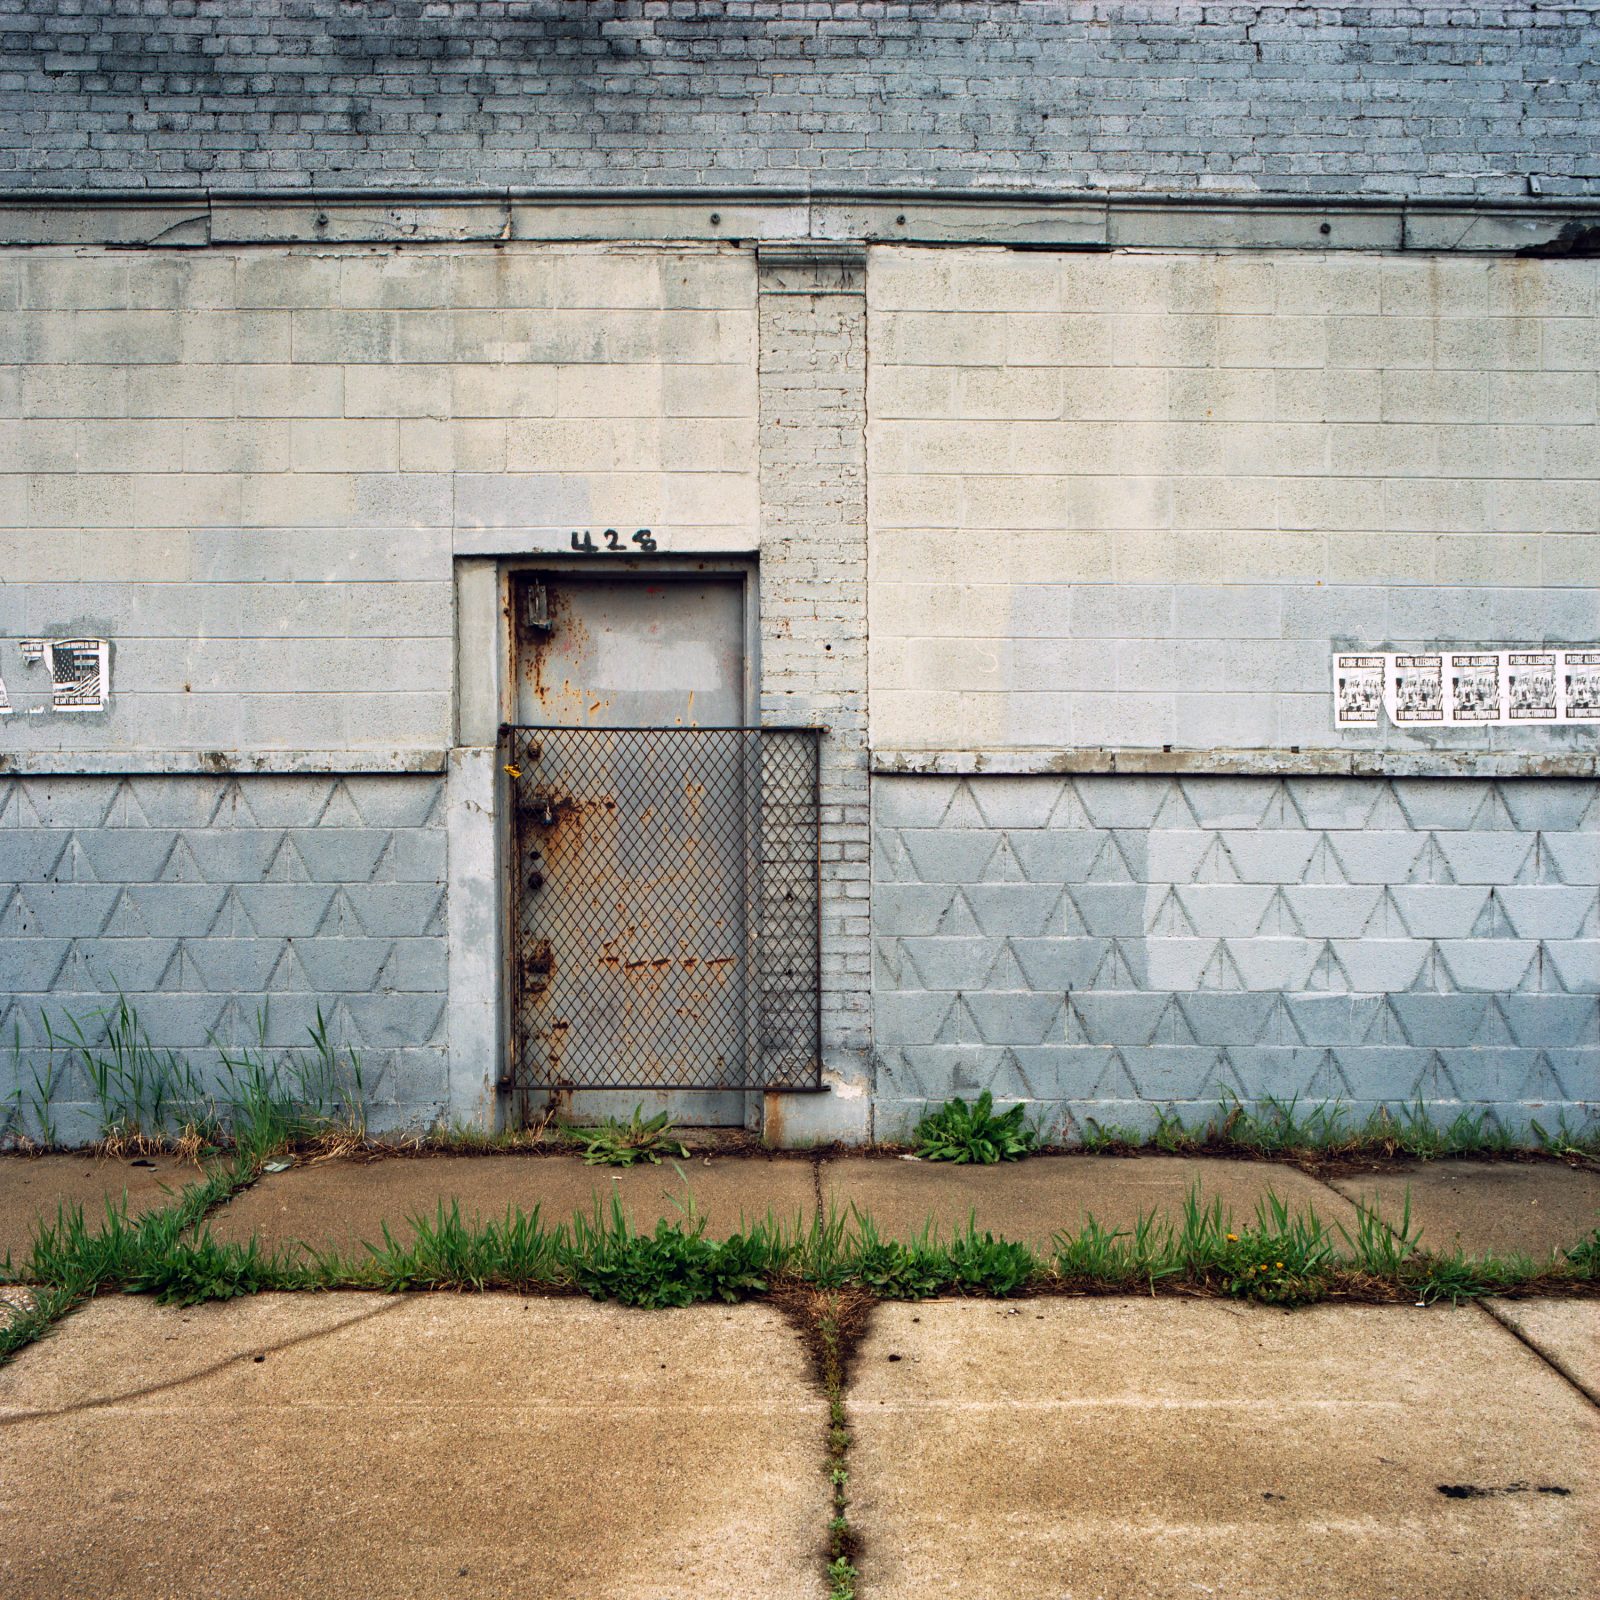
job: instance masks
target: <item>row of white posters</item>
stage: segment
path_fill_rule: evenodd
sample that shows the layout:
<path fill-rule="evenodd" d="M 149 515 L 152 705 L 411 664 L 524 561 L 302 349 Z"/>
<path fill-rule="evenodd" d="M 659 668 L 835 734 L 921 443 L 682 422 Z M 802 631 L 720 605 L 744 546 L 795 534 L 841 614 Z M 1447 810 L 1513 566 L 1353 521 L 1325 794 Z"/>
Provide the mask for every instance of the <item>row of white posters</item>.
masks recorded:
<path fill-rule="evenodd" d="M 1588 648 L 1469 650 L 1416 653 L 1335 654 L 1334 658 L 1335 722 L 1339 729 L 1378 725 L 1381 710 L 1398 726 L 1516 726 L 1600 724 L 1600 646 Z"/>

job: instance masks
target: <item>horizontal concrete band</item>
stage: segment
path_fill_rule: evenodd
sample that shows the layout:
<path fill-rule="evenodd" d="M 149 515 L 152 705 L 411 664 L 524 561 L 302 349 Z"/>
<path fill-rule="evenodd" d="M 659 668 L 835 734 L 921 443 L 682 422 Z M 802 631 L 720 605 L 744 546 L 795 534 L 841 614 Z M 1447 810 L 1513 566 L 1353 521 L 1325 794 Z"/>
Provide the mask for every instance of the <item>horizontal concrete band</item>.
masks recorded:
<path fill-rule="evenodd" d="M 877 749 L 870 754 L 870 770 L 877 776 L 935 775 L 1164 774 L 1275 776 L 1498 778 L 1583 778 L 1600 776 L 1600 752 L 1206 749 L 1155 750 L 1140 748 L 1016 749 L 980 750 Z M 193 750 L 0 752 L 0 775 L 41 776 L 438 774 L 445 770 L 449 753 L 443 749 L 197 751 Z"/>
<path fill-rule="evenodd" d="M 1600 199 L 1475 202 L 1275 196 L 1212 197 L 1056 193 L 1021 190 L 798 191 L 774 190 L 515 190 L 259 193 L 230 190 L 52 192 L 0 191 L 0 245 L 92 244 L 186 248 L 225 244 L 668 240 L 969 243 L 1088 249 L 1149 248 L 1540 252 L 1587 248 L 1578 236 L 1600 224 Z"/>
<path fill-rule="evenodd" d="M 1600 752 L 1360 750 L 1326 749 L 1175 749 L 1119 748 L 944 750 L 878 749 L 871 753 L 871 771 L 877 775 L 1039 775 L 1085 773 L 1162 775 L 1199 774 L 1268 777 L 1278 776 L 1495 778 L 1518 777 L 1580 778 L 1600 775 Z"/>
<path fill-rule="evenodd" d="M 446 770 L 447 752 L 441 749 L 274 750 L 0 751 L 0 775 L 39 776 L 280 775 L 439 774 Z"/>

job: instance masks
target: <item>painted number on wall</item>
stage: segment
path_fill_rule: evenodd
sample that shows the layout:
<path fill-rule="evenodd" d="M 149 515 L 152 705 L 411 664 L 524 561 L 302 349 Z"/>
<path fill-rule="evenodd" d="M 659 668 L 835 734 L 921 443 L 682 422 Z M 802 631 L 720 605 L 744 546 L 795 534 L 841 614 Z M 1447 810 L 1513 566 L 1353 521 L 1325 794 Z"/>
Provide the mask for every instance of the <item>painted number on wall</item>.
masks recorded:
<path fill-rule="evenodd" d="M 597 544 L 593 536 L 587 531 L 571 533 L 571 547 L 573 551 L 586 554 L 609 553 L 635 553 L 629 548 L 630 544 L 641 552 L 651 552 L 657 550 L 657 542 L 649 529 L 640 529 L 631 536 L 631 541 L 625 542 L 617 529 L 605 529 L 600 536 L 602 542 Z"/>

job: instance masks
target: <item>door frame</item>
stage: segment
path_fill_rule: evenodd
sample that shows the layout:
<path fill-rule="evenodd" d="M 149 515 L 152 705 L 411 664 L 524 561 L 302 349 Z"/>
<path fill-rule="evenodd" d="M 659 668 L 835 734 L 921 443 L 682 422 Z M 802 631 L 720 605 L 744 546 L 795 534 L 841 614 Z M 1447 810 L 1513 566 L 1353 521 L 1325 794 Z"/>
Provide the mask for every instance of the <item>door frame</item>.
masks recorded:
<path fill-rule="evenodd" d="M 629 582 L 686 581 L 702 578 L 741 580 L 744 726 L 759 727 L 761 720 L 760 665 L 761 624 L 758 553 L 727 555 L 649 554 L 590 557 L 534 553 L 501 559 L 497 564 L 499 635 L 496 645 L 499 686 L 499 720 L 502 726 L 515 722 L 519 688 L 518 629 L 515 609 L 517 586 L 528 578 L 548 575 L 554 581 L 572 577 Z M 503 770 L 495 773 L 496 892 L 500 950 L 498 981 L 498 1010 L 504 1021 L 499 1033 L 497 1082 L 513 1069 L 517 1020 L 510 959 L 513 948 L 512 896 L 505 890 L 516 867 L 509 778 Z M 744 1093 L 744 1127 L 760 1132 L 765 1095 L 756 1089 Z M 496 1089 L 495 1126 L 508 1126 L 512 1097 Z"/>
<path fill-rule="evenodd" d="M 517 629 L 514 607 L 517 584 L 529 578 L 548 574 L 554 580 L 579 576 L 594 580 L 645 582 L 656 580 L 691 580 L 697 577 L 741 580 L 744 726 L 761 725 L 760 666 L 761 627 L 758 560 L 756 556 L 708 556 L 654 554 L 582 557 L 536 555 L 503 560 L 499 572 L 502 632 L 499 648 L 502 661 L 500 723 L 515 723 L 518 688 Z"/>

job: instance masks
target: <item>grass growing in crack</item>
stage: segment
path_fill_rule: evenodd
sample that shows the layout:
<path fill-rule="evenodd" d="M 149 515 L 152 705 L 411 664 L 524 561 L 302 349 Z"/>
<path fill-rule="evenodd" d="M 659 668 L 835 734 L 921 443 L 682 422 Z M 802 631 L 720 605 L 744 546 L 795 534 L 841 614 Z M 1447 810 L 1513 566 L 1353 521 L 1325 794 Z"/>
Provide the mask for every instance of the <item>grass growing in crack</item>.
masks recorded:
<path fill-rule="evenodd" d="M 184 1187 L 172 1205 L 130 1216 L 126 1201 L 107 1200 L 100 1225 L 91 1227 L 81 1206 L 59 1207 L 55 1221 L 40 1223 L 21 1274 L 26 1281 L 48 1285 L 80 1299 L 111 1287 L 154 1293 L 160 1300 L 189 1302 L 229 1296 L 222 1292 L 233 1282 L 235 1294 L 276 1286 L 257 1247 L 219 1245 L 202 1225 L 207 1212 L 254 1178 L 255 1164 L 242 1160 L 212 1169 L 201 1181 Z"/>
<path fill-rule="evenodd" d="M 519 1290 L 562 1282 L 562 1233 L 544 1228 L 537 1205 L 530 1214 L 509 1208 L 503 1220 L 489 1220 L 474 1228 L 462 1219 L 457 1201 L 452 1201 L 448 1212 L 441 1201 L 433 1219 L 413 1218 L 411 1239 L 401 1243 L 385 1224 L 382 1247 L 373 1247 L 363 1272 L 376 1286 L 392 1292 L 416 1288 L 462 1288 L 480 1290 L 490 1286 Z M 317 1277 L 334 1283 L 360 1269 L 341 1269 L 336 1258 L 318 1258 Z"/>
<path fill-rule="evenodd" d="M 1402 1214 L 1397 1223 L 1386 1223 L 1376 1208 L 1357 1204 L 1357 1231 L 1352 1233 L 1340 1223 L 1339 1229 L 1346 1243 L 1348 1255 L 1358 1269 L 1376 1278 L 1399 1282 L 1418 1248 L 1418 1236 L 1411 1227 L 1411 1197 L 1409 1186 L 1405 1193 Z"/>
<path fill-rule="evenodd" d="M 1025 1107 L 1019 1103 L 1004 1113 L 994 1114 L 992 1093 L 985 1089 L 974 1103 L 953 1097 L 938 1110 L 922 1118 L 913 1132 L 914 1152 L 925 1160 L 958 1163 L 990 1164 L 1021 1159 L 1036 1146 L 1038 1130 L 1025 1121 Z"/>
<path fill-rule="evenodd" d="M 785 1307 L 798 1324 L 828 1404 L 828 1429 L 825 1468 L 830 1488 L 830 1507 L 825 1555 L 828 1600 L 856 1600 L 858 1579 L 859 1544 L 849 1522 L 850 1450 L 852 1441 L 844 1399 L 850 1358 L 864 1328 L 873 1299 L 859 1289 L 812 1289 L 788 1294 Z"/>
<path fill-rule="evenodd" d="M 975 1219 L 946 1240 L 930 1225 L 907 1242 L 883 1237 L 869 1216 L 857 1210 L 799 1227 L 767 1216 L 720 1240 L 706 1237 L 704 1219 L 692 1209 L 643 1233 L 632 1227 L 618 1197 L 567 1224 L 547 1225 L 537 1208 L 481 1223 L 463 1218 L 456 1202 L 412 1221 L 405 1239 L 384 1226 L 381 1243 L 355 1252 L 296 1253 L 215 1239 L 204 1219 L 208 1210 L 254 1178 L 259 1163 L 247 1153 L 189 1186 L 166 1208 L 131 1217 L 125 1204 L 107 1203 L 103 1219 L 93 1226 L 80 1208 L 64 1208 L 38 1228 L 30 1254 L 14 1274 L 8 1257 L 0 1273 L 44 1287 L 43 1311 L 7 1311 L 0 1354 L 15 1350 L 80 1301 L 111 1289 L 151 1294 L 164 1303 L 189 1304 L 270 1290 L 353 1288 L 581 1293 L 638 1307 L 667 1307 L 802 1292 L 860 1300 L 921 1300 L 940 1293 L 1003 1298 L 1016 1293 L 1168 1291 L 1229 1296 L 1289 1307 L 1333 1297 L 1370 1302 L 1461 1300 L 1506 1293 L 1591 1291 L 1600 1286 L 1600 1229 L 1551 1260 L 1427 1252 L 1411 1230 L 1409 1203 L 1396 1224 L 1361 1209 L 1354 1231 L 1340 1226 L 1343 1250 L 1313 1212 L 1298 1213 L 1270 1194 L 1245 1224 L 1192 1189 L 1177 1220 L 1148 1214 L 1127 1229 L 1110 1230 L 1091 1217 L 1078 1232 L 1059 1234 L 1047 1261 L 1026 1245 L 977 1230 Z"/>
<path fill-rule="evenodd" d="M 27 1306 L 0 1308 L 0 1365 L 42 1335 L 85 1300 L 110 1288 L 151 1293 L 164 1303 L 188 1304 L 282 1286 L 288 1263 L 268 1262 L 258 1246 L 219 1245 L 202 1226 L 205 1213 L 254 1179 L 256 1165 L 243 1159 L 212 1169 L 201 1181 L 184 1187 L 171 1205 L 132 1218 L 125 1202 L 107 1201 L 101 1225 L 91 1228 L 81 1206 L 58 1207 L 55 1222 L 41 1222 L 20 1272 L 7 1254 L 0 1268 L 0 1280 L 21 1280 L 30 1285 Z"/>
<path fill-rule="evenodd" d="M 1004 1297 L 1025 1288 L 1038 1274 L 1042 1264 L 1029 1246 L 977 1231 L 975 1217 L 970 1215 L 966 1229 L 944 1242 L 930 1223 L 909 1242 L 882 1238 L 870 1216 L 852 1206 L 847 1220 L 837 1214 L 815 1225 L 797 1246 L 790 1263 L 791 1273 L 828 1290 L 850 1286 L 868 1291 L 876 1298 L 914 1300 L 948 1292 Z"/>
<path fill-rule="evenodd" d="M 690 1213 L 685 1225 L 660 1218 L 652 1234 L 632 1230 L 618 1196 L 612 1195 L 609 1216 L 598 1205 L 591 1220 L 579 1215 L 573 1221 L 571 1264 L 575 1283 L 594 1299 L 612 1299 L 634 1306 L 682 1306 L 713 1299 L 731 1303 L 765 1292 L 774 1269 L 781 1270 L 788 1251 L 783 1234 L 771 1220 L 718 1241 L 705 1238 L 703 1218 Z"/>
<path fill-rule="evenodd" d="M 200 1077 L 191 1063 L 153 1045 L 134 1008 L 121 993 L 113 1007 L 94 1015 L 103 1025 L 103 1036 L 94 1040 L 77 1017 L 68 1015 L 65 1032 L 58 1035 L 48 1016 L 43 1018 L 52 1066 L 57 1050 L 70 1052 L 78 1057 L 98 1106 L 100 1143 L 108 1155 L 152 1154 L 178 1144 L 200 1148 L 206 1141 L 211 1122 Z"/>
<path fill-rule="evenodd" d="M 686 1146 L 674 1136 L 673 1126 L 666 1111 L 647 1119 L 642 1117 L 642 1106 L 636 1105 L 628 1122 L 611 1117 L 592 1127 L 564 1127 L 563 1137 L 581 1146 L 584 1164 L 630 1167 L 640 1163 L 659 1164 L 663 1156 L 685 1158 L 691 1154 Z"/>
<path fill-rule="evenodd" d="M 1600 1228 L 1596 1228 L 1591 1234 L 1564 1253 L 1570 1270 L 1582 1281 L 1600 1284 Z"/>
<path fill-rule="evenodd" d="M 1189 1190 L 1177 1247 L 1195 1281 L 1219 1284 L 1227 1294 L 1274 1304 L 1297 1305 L 1323 1298 L 1335 1259 L 1329 1230 L 1318 1221 L 1314 1210 L 1292 1215 L 1284 1201 L 1270 1193 L 1258 1203 L 1255 1227 L 1229 1228 L 1220 1199 L 1203 1206 L 1197 1189 Z"/>
<path fill-rule="evenodd" d="M 1185 1286 L 1273 1304 L 1296 1305 L 1325 1297 L 1338 1264 L 1330 1232 L 1311 1211 L 1294 1214 L 1280 1198 L 1269 1193 L 1257 1206 L 1254 1224 L 1235 1224 L 1218 1199 L 1204 1204 L 1196 1187 L 1189 1190 L 1178 1224 L 1153 1214 L 1141 1217 L 1131 1230 L 1109 1230 L 1091 1217 L 1077 1234 L 1058 1234 L 1053 1262 L 1060 1285 L 1072 1288 L 1143 1288 L 1153 1293 L 1157 1284 L 1180 1280 Z"/>
<path fill-rule="evenodd" d="M 54 1325 L 71 1310 L 77 1300 L 66 1291 L 49 1287 L 26 1290 L 24 1299 L 0 1299 L 0 1367 L 23 1348 L 46 1335 Z"/>

